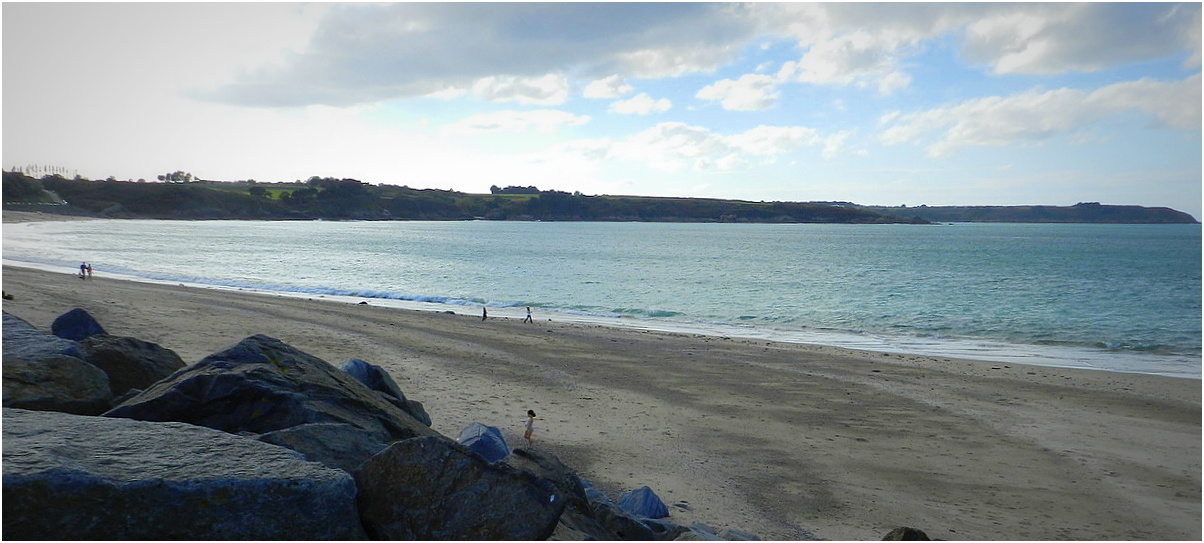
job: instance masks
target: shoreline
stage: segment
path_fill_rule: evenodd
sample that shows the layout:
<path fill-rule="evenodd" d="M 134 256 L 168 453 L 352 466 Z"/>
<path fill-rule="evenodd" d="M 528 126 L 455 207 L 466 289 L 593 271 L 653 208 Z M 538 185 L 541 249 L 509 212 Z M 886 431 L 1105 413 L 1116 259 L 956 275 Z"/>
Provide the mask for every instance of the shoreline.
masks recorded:
<path fill-rule="evenodd" d="M 636 330 L 708 336 L 721 339 L 736 338 L 808 345 L 819 345 L 868 353 L 962 359 L 988 364 L 1008 363 L 1029 366 L 1077 369 L 1201 380 L 1204 376 L 1200 358 L 1185 354 L 1171 355 L 1065 346 L 1013 344 L 996 340 L 963 338 L 890 337 L 873 334 L 833 331 L 791 330 L 738 325 L 730 323 L 656 319 L 588 314 L 541 308 L 537 320 L 543 320 Z M 142 277 L 105 271 L 105 276 L 118 280 L 165 285 L 175 285 L 229 292 L 241 292 L 289 298 L 312 298 L 350 304 L 368 303 L 395 309 L 443 313 L 460 311 L 465 314 L 478 310 L 480 305 L 425 301 L 373 296 L 260 288 Z M 61 274 L 64 266 L 3 259 L 3 266 L 25 268 Z M 523 307 L 508 305 L 487 305 L 491 316 L 521 319 L 526 315 Z M 1150 368 L 1137 371 L 1132 367 Z"/>
<path fill-rule="evenodd" d="M 2 308 L 45 331 L 55 317 L 77 306 L 87 309 L 111 334 L 137 337 L 174 350 L 190 363 L 255 333 L 268 334 L 333 364 L 355 357 L 386 368 L 408 396 L 424 403 L 437 430 L 451 437 L 472 420 L 500 427 L 512 446 L 521 442 L 522 415 L 529 407 L 538 413 L 535 447 L 551 451 L 609 496 L 647 484 L 669 505 L 673 521 L 741 529 L 768 539 L 877 539 L 896 526 L 913 526 L 942 539 L 1200 539 L 1200 381 L 1191 379 L 860 351 L 825 346 L 560 322 L 521 323 L 521 316 L 480 320 L 479 315 L 404 310 L 380 305 L 126 281 L 103 277 L 83 282 L 71 275 L 4 266 L 3 285 L 13 297 Z"/>

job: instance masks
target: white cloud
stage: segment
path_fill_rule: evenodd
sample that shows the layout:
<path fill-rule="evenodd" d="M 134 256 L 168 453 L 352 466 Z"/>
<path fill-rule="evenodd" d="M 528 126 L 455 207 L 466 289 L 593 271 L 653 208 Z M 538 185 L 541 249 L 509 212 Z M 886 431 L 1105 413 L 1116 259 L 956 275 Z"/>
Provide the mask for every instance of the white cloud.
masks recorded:
<path fill-rule="evenodd" d="M 1049 74 L 1070 71 L 1096 71 L 1122 64 L 1170 55 L 1178 51 L 1192 52 L 1185 65 L 1199 66 L 1200 36 L 1200 4 L 1140 4 L 1102 2 L 1081 4 L 1027 4 L 1000 8 L 990 15 L 967 24 L 963 39 L 963 53 L 967 58 L 990 65 L 995 73 Z"/>
<path fill-rule="evenodd" d="M 554 153 L 571 155 L 592 161 L 622 160 L 642 163 L 653 169 L 670 172 L 692 171 L 705 172 L 722 172 L 736 170 L 758 164 L 772 163 L 779 157 L 807 147 L 823 146 L 825 156 L 839 148 L 848 135 L 843 133 L 825 138 L 812 128 L 795 126 L 759 126 L 741 133 L 730 135 L 719 134 L 705 128 L 678 122 L 664 122 L 619 141 L 603 140 L 578 140 L 557 146 Z"/>
<path fill-rule="evenodd" d="M 1006 97 L 993 96 L 966 101 L 958 104 L 910 114 L 888 113 L 879 124 L 888 125 L 879 138 L 885 144 L 916 143 L 925 141 L 930 134 L 939 134 L 937 141 L 928 145 L 928 153 L 933 156 L 947 156 L 966 146 L 996 146 L 1037 142 L 1062 134 L 1074 135 L 1107 117 L 1135 110 L 1150 115 L 1157 124 L 1175 129 L 1199 131 L 1201 126 L 1201 77 L 1197 74 L 1181 81 L 1165 82 L 1146 79 L 1109 85 L 1090 92 L 1075 89 L 1033 90 Z"/>
<path fill-rule="evenodd" d="M 566 79 L 557 75 L 549 74 L 539 77 L 528 78 L 511 76 L 491 76 L 479 79 L 472 86 L 473 93 L 480 98 L 490 101 L 498 102 L 513 101 L 524 104 L 539 105 L 558 105 L 564 103 L 568 95 L 568 85 Z"/>
<path fill-rule="evenodd" d="M 531 131 L 546 134 L 552 133 L 561 126 L 580 126 L 590 122 L 590 116 L 576 115 L 562 111 L 546 110 L 521 111 L 507 110 L 475 115 L 444 127 L 439 132 L 445 135 L 467 135 L 493 133 L 524 133 Z"/>
<path fill-rule="evenodd" d="M 995 73 L 1055 74 L 1070 71 L 1095 71 L 1141 61 L 1185 53 L 1184 67 L 1193 68 L 1200 66 L 1200 4 L 1173 4 L 1097 2 L 1081 4 L 1049 3 L 937 3 L 919 4 L 837 3 L 784 5 L 772 22 L 779 31 L 795 37 L 804 53 L 798 61 L 785 63 L 778 76 L 805 83 L 873 88 L 885 96 L 910 85 L 912 78 L 904 68 L 905 60 L 921 53 L 928 42 L 946 35 L 954 38 L 964 59 L 989 67 Z"/>
<path fill-rule="evenodd" d="M 777 88 L 778 81 L 775 77 L 757 74 L 745 74 L 737 80 L 725 79 L 707 86 L 697 92 L 695 98 L 720 102 L 724 109 L 732 111 L 754 111 L 768 109 L 774 105 L 779 95 Z"/>
<path fill-rule="evenodd" d="M 667 99 L 653 99 L 644 92 L 627 100 L 617 101 L 610 105 L 609 111 L 621 114 L 627 114 L 646 115 L 652 113 L 659 113 L 667 111 L 672 108 L 672 102 Z"/>
<path fill-rule="evenodd" d="M 591 81 L 610 76 L 660 78 L 713 69 L 736 58 L 744 44 L 755 38 L 761 25 L 759 10 L 735 4 L 701 3 L 429 3 L 408 2 L 383 4 L 333 4 L 305 48 L 281 62 L 260 66 L 205 94 L 211 100 L 242 105 L 274 107 L 313 104 L 344 105 L 429 95 L 498 79 L 514 78 L 529 81 L 554 76 L 563 79 L 568 74 Z M 534 103 L 549 104 L 552 98 L 534 98 Z M 527 91 L 514 96 L 532 96 Z"/>
<path fill-rule="evenodd" d="M 623 77 L 616 74 L 600 79 L 593 81 L 584 88 L 583 95 L 586 98 L 616 98 L 627 94 L 634 91 L 633 87 L 626 83 Z"/>

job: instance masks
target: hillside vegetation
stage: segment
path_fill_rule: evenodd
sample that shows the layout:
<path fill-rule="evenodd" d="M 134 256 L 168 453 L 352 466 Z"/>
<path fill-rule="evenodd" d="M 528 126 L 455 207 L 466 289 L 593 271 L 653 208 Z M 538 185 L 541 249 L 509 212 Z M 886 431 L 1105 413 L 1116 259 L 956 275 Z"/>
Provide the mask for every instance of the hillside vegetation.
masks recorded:
<path fill-rule="evenodd" d="M 1012 222 L 1035 223 L 1105 223 L 1128 224 L 1197 224 L 1197 220 L 1189 214 L 1164 207 L 1149 207 L 1122 205 L 1103 205 L 1094 201 L 1070 206 L 991 206 L 883 207 L 867 206 L 862 208 L 876 212 L 919 217 L 932 222 Z"/>
<path fill-rule="evenodd" d="M 897 207 L 863 206 L 846 202 L 756 202 L 718 199 L 621 196 L 594 196 L 528 187 L 492 187 L 490 195 L 389 185 L 372 185 L 352 179 L 318 178 L 290 183 L 222 182 L 195 180 L 183 171 L 160 177 L 166 182 L 95 181 L 50 175 L 37 179 L 16 172 L 3 172 L 3 196 L 5 209 L 19 209 L 113 218 L 302 220 L 311 219 L 346 220 L 499 220 L 802 223 L 845 223 L 849 224 L 959 222 L 1182 224 L 1199 223 L 1193 216 L 1173 209 L 1081 203 L 1071 206 L 941 206 Z"/>
<path fill-rule="evenodd" d="M 96 181 L 49 176 L 37 179 L 13 172 L 3 173 L 3 196 L 6 209 L 28 209 L 36 205 L 38 210 L 121 218 L 186 219 L 264 219 L 435 220 L 499 220 L 811 223 L 927 223 L 920 219 L 899 217 L 841 204 L 778 202 L 753 202 L 715 199 L 618 196 L 589 196 L 558 191 L 541 191 L 533 187 L 494 189 L 493 194 L 471 194 L 453 191 L 366 184 L 357 180 L 313 177 L 304 182 L 276 183 L 195 181 L 151 183 L 110 180 Z"/>

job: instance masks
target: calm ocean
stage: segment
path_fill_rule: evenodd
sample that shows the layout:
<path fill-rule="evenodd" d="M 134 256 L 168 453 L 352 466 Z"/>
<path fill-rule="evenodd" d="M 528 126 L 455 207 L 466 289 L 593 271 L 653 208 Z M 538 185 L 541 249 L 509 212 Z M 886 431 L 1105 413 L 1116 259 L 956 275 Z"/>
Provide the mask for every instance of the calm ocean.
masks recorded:
<path fill-rule="evenodd" d="M 1199 225 L 963 224 L 929 226 L 479 222 L 281 222 L 121 220 L 8 224 L 3 229 L 3 260 L 69 272 L 88 260 L 98 274 L 313 296 L 371 298 L 373 303 L 478 314 L 485 305 L 493 316 L 521 317 L 532 306 L 537 319 L 569 320 L 707 334 L 809 342 L 893 352 L 965 357 L 1001 362 L 1093 368 L 1199 378 L 1201 374 L 1201 229 Z"/>

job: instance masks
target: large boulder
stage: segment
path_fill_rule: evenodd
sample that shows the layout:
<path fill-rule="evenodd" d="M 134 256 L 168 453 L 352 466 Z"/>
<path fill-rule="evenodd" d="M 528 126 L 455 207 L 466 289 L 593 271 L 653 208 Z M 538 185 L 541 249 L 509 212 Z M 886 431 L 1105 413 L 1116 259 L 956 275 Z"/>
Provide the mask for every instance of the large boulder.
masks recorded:
<path fill-rule="evenodd" d="M 504 461 L 506 465 L 548 481 L 555 487 L 566 504 L 555 530 L 555 538 L 561 540 L 598 540 L 603 541 L 626 540 L 653 540 L 656 535 L 649 527 L 619 510 L 600 493 L 595 494 L 601 498 L 597 501 L 591 500 L 587 491 L 587 486 L 573 470 L 549 453 L 527 448 L 515 449 Z"/>
<path fill-rule="evenodd" d="M 397 442 L 363 464 L 355 473 L 361 518 L 368 535 L 374 539 L 429 540 L 545 540 L 552 534 L 566 502 L 551 483 L 502 464 L 492 464 L 458 444 L 441 437 L 424 437 Z"/>
<path fill-rule="evenodd" d="M 308 460 L 317 462 L 352 473 L 362 463 L 387 447 L 388 435 L 373 435 L 355 426 L 343 423 L 310 423 L 262 434 L 256 439 L 285 447 L 301 453 Z"/>
<path fill-rule="evenodd" d="M 364 539 L 355 504 L 356 489 L 350 474 L 301 459 L 299 455 L 286 449 L 218 431 L 181 423 L 156 423 L 5 408 L 3 414 L 3 538 L 7 540 L 279 540 Z"/>
<path fill-rule="evenodd" d="M 348 359 L 338 366 L 339 368 L 370 389 L 374 390 L 383 395 L 384 399 L 397 406 L 427 426 L 431 426 L 431 420 L 421 403 L 407 398 L 389 374 L 381 367 L 359 359 Z"/>
<path fill-rule="evenodd" d="M 14 355 L 35 361 L 43 357 L 52 357 L 62 355 L 83 359 L 83 354 L 75 341 L 61 338 L 43 333 L 27 322 L 17 317 L 3 312 L 3 355 Z"/>
<path fill-rule="evenodd" d="M 669 513 L 667 507 L 649 486 L 644 486 L 621 494 L 617 505 L 624 511 L 638 518 L 657 519 L 668 517 Z"/>
<path fill-rule="evenodd" d="M 108 377 L 103 371 L 78 358 L 64 355 L 52 355 L 33 359 L 22 356 L 5 354 L 3 358 L 2 374 L 3 388 L 3 406 L 43 411 L 56 411 L 84 415 L 99 415 L 111 407 L 112 394 Z"/>
<path fill-rule="evenodd" d="M 478 422 L 472 422 L 461 431 L 457 438 L 457 442 L 491 462 L 495 462 L 508 456 L 510 451 L 500 430 L 496 427 L 488 426 Z"/>
<path fill-rule="evenodd" d="M 152 421 L 179 421 L 234 433 L 264 434 L 304 424 L 321 423 L 348 424 L 384 442 L 438 434 L 351 377 L 328 363 L 270 337 L 256 334 L 225 350 L 213 354 L 157 383 L 103 415 L 110 417 L 121 417 Z"/>
<path fill-rule="evenodd" d="M 114 395 L 119 396 L 132 389 L 144 389 L 165 378 L 185 366 L 184 361 L 172 350 L 139 339 L 98 334 L 79 341 L 79 346 L 83 353 L 85 361 L 103 370 L 108 376 L 111 389 Z"/>
<path fill-rule="evenodd" d="M 107 333 L 99 323 L 85 310 L 81 308 L 75 308 L 60 316 L 53 321 L 51 329 L 54 336 L 75 341 L 79 341 L 94 335 Z"/>
<path fill-rule="evenodd" d="M 4 312 L 3 317 L 3 406 L 95 415 L 109 408 L 112 396 L 107 375 L 101 370 L 82 360 L 83 354 L 76 342 L 43 333 L 24 320 Z"/>

